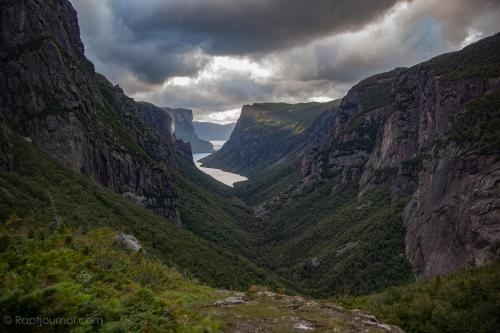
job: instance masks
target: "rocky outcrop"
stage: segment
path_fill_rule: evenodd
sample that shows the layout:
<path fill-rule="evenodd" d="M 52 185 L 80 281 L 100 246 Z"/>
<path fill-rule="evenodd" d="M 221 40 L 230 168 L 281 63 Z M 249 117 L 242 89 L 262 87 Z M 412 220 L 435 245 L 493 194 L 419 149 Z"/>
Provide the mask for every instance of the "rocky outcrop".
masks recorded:
<path fill-rule="evenodd" d="M 193 153 L 211 153 L 214 151 L 213 146 L 211 143 L 200 139 L 196 133 L 194 129 L 193 122 L 193 115 L 192 110 L 186 109 L 176 109 L 165 107 L 161 108 L 169 114 L 173 121 L 173 127 L 176 137 L 188 143 L 190 143 Z"/>
<path fill-rule="evenodd" d="M 80 39 L 76 13 L 68 1 L 52 1 L 17 0 L 0 2 L 0 113 L 13 129 L 31 140 L 38 147 L 74 170 L 88 176 L 118 193 L 130 193 L 143 199 L 135 201 L 180 225 L 178 201 L 169 174 L 176 168 L 173 138 L 163 137 L 144 123 L 138 115 L 139 105 L 124 94 L 122 90 L 94 72 L 94 66 L 84 57 L 84 48 Z"/>
<path fill-rule="evenodd" d="M 353 182 L 358 183 L 360 196 L 372 189 L 388 186 L 393 199 L 411 197 L 404 213 L 406 254 L 418 278 L 454 272 L 458 269 L 484 264 L 497 258 L 500 239 L 500 161 L 497 130 L 488 123 L 498 123 L 500 84 L 500 34 L 470 46 L 459 52 L 445 55 L 408 69 L 399 69 L 364 80 L 353 88 L 343 100 L 332 126 L 328 140 L 303 158 L 301 187 L 312 187 L 328 179 L 338 185 Z"/>
<path fill-rule="evenodd" d="M 233 333 L 274 332 L 341 332 L 352 333 L 356 332 L 399 333 L 405 332 L 399 327 L 382 323 L 374 316 L 359 310 L 348 310 L 334 304 L 320 303 L 297 296 L 291 296 L 263 290 L 259 291 L 252 287 L 252 291 L 248 293 L 233 293 L 222 290 L 218 292 L 226 298 L 211 305 L 205 306 L 205 310 L 217 317 L 223 317 L 225 322 L 224 332 Z"/>

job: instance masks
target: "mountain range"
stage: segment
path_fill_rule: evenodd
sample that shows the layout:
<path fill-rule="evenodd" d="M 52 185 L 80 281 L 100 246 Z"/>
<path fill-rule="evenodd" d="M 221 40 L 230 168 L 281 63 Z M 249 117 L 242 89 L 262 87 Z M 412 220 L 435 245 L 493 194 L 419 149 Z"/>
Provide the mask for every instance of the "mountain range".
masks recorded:
<path fill-rule="evenodd" d="M 244 107 L 234 130 L 193 122 L 191 110 L 162 108 L 146 102 L 137 102 L 99 73 L 85 56 L 76 12 L 67 0 L 0 1 L 0 280 L 1 331 L 63 331 L 272 332 L 313 330 L 320 331 L 425 332 L 494 332 L 500 325 L 498 302 L 500 234 L 500 33 L 456 51 L 408 68 L 399 68 L 361 80 L 341 99 L 325 103 L 258 103 Z M 212 149 L 208 140 L 224 140 L 232 132 L 223 148 L 202 160 L 203 165 L 242 174 L 250 179 L 231 188 L 202 173 L 193 162 L 192 152 Z M 31 327 L 7 320 L 16 316 L 52 318 L 102 318 L 73 327 L 65 325 Z M 364 311 L 375 313 L 386 325 Z"/>
<path fill-rule="evenodd" d="M 199 137 L 205 140 L 210 141 L 214 141 L 218 140 L 221 141 L 225 141 L 229 139 L 237 123 L 221 124 L 195 121 L 193 122 L 195 130 Z"/>

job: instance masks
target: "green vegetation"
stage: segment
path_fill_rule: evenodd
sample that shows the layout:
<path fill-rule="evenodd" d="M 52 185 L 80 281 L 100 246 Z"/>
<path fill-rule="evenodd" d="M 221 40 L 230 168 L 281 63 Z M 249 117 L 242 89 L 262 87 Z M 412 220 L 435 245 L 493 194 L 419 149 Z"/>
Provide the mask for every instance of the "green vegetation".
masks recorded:
<path fill-rule="evenodd" d="M 500 74 L 500 43 L 497 42 L 500 37 L 500 34 L 487 38 L 466 47 L 460 51 L 441 55 L 421 65 L 432 69 L 445 80 L 450 80 L 454 81 L 458 80 L 474 78 L 497 78 Z"/>
<path fill-rule="evenodd" d="M 0 323 L 0 330 L 12 332 L 91 332 L 217 332 L 222 322 L 203 311 L 202 306 L 215 300 L 217 296 L 215 290 L 185 279 L 179 273 L 155 260 L 148 259 L 148 254 L 129 252 L 120 246 L 116 232 L 110 229 L 96 229 L 83 233 L 64 227 L 56 229 L 32 217 L 22 219 L 13 213 L 0 228 L 1 247 L 0 252 L 0 311 L 3 316 L 30 318 L 44 317 L 55 322 L 56 318 L 75 318 L 75 323 L 68 322 L 52 325 L 20 325 Z"/>
<path fill-rule="evenodd" d="M 349 306 L 363 309 L 371 312 L 384 322 L 397 325 L 409 333 L 497 333 L 500 326 L 500 262 L 485 267 L 467 270 L 454 275 L 438 277 L 424 281 L 399 287 L 394 287 L 377 294 L 350 299 L 344 299 L 344 303 Z"/>
<path fill-rule="evenodd" d="M 139 138 L 141 138 L 141 142 L 145 142 L 149 140 L 153 142 L 161 142 L 159 135 L 154 136 L 152 131 L 140 120 L 137 115 L 124 112 L 114 97 L 114 92 L 108 87 L 101 85 L 100 92 L 104 102 L 104 105 L 98 109 L 97 116 L 111 129 L 116 140 L 114 148 L 119 150 L 124 148 L 128 151 L 136 154 L 146 161 L 154 164 L 153 160 L 139 143 Z"/>
<path fill-rule="evenodd" d="M 244 288 L 254 284 L 270 283 L 267 274 L 247 259 L 241 253 L 254 253 L 249 249 L 244 249 L 251 241 L 244 241 L 247 234 L 239 229 L 235 223 L 231 229 L 228 221 L 244 221 L 245 210 L 240 206 L 230 203 L 230 199 L 221 199 L 214 193 L 207 195 L 197 192 L 198 188 L 185 180 L 180 191 L 182 208 L 181 214 L 187 225 L 192 230 L 206 233 L 200 237 L 187 230 L 176 228 L 172 222 L 134 204 L 83 176 L 73 172 L 48 157 L 22 138 L 15 135 L 2 125 L 0 129 L 0 162 L 3 167 L 0 171 L 0 220 L 6 220 L 14 211 L 23 217 L 32 215 L 37 221 L 45 224 L 58 219 L 70 228 L 76 228 L 84 231 L 105 227 L 109 227 L 121 232 L 135 235 L 142 243 L 148 253 L 185 274 L 217 287 L 234 288 Z M 241 243 L 241 251 L 230 252 L 227 248 L 233 248 Z M 230 220 L 229 215 L 234 212 L 239 213 Z M 214 239 L 213 243 L 204 239 Z"/>
<path fill-rule="evenodd" d="M 333 294 L 365 294 L 383 289 L 389 286 L 394 286 L 412 279 L 409 265 L 404 254 L 404 232 L 402 222 L 402 211 L 407 199 L 402 199 L 391 203 L 390 196 L 387 190 L 383 189 L 369 192 L 361 198 L 357 197 L 358 189 L 354 186 L 347 186 L 332 190 L 334 183 L 328 182 L 305 196 L 299 197 L 291 204 L 279 210 L 260 224 L 262 245 L 266 247 L 276 262 L 275 270 L 278 274 L 287 278 L 292 286 L 303 293 L 317 297 L 327 297 Z M 309 269 L 306 264 L 316 257 L 320 264 L 317 268 Z"/>
<path fill-rule="evenodd" d="M 492 153 L 500 153 L 500 89 L 496 91 L 489 93 L 482 97 L 466 104 L 465 109 L 457 118 L 453 123 L 450 134 L 450 138 L 463 146 L 467 146 L 480 152 L 485 154 Z"/>
<path fill-rule="evenodd" d="M 240 198 L 252 206 L 267 201 L 292 187 L 300 182 L 300 158 L 283 166 L 276 167 L 254 179 L 239 184 L 235 184 L 235 195 Z"/>

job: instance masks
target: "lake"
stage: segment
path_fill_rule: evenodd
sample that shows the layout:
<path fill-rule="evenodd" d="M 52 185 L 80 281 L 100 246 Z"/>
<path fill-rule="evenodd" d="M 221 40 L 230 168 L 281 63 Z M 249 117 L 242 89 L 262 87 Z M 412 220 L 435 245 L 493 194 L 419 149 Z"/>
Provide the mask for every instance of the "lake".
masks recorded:
<path fill-rule="evenodd" d="M 233 187 L 234 183 L 247 180 L 247 177 L 233 173 L 224 171 L 220 169 L 202 167 L 198 161 L 203 158 L 212 154 L 208 153 L 204 153 L 202 154 L 193 154 L 193 158 L 197 167 L 203 172 L 207 174 L 217 180 L 229 186 Z M 218 141 L 210 141 L 213 145 L 216 151 L 220 149 L 224 145 L 225 141 L 216 140 Z"/>

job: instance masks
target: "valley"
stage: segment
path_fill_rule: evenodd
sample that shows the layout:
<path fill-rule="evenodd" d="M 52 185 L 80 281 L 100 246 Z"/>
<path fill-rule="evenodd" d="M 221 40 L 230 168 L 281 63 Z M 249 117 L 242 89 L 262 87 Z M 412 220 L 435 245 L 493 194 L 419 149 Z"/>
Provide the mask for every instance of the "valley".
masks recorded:
<path fill-rule="evenodd" d="M 419 64 L 370 76 L 353 85 L 342 98 L 323 102 L 244 104 L 237 122 L 224 125 L 193 121 L 193 109 L 162 107 L 135 99 L 95 70 L 81 39 L 77 12 L 68 0 L 0 1 L 0 275 L 0 332 L 155 332 L 228 333 L 247 332 L 472 332 L 496 333 L 499 327 L 500 239 L 500 34 L 487 37 L 455 52 L 444 54 Z M 81 324 L 25 326 L 4 319 L 20 317 L 101 319 Z"/>

